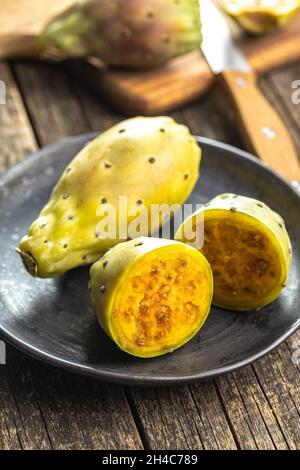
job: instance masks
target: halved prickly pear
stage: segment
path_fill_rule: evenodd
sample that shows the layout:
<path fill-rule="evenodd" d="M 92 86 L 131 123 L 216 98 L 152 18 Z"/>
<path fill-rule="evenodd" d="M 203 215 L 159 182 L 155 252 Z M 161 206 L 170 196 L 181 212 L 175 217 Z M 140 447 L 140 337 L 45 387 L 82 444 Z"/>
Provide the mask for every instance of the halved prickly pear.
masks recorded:
<path fill-rule="evenodd" d="M 221 4 L 226 12 L 234 18 L 244 29 L 253 34 L 261 34 L 266 33 L 276 28 L 285 24 L 293 16 L 300 10 L 300 0 L 221 0 Z"/>
<path fill-rule="evenodd" d="M 197 333 L 204 323 L 209 313 L 213 289 L 213 277 L 209 264 L 203 255 L 190 246 L 170 240 L 141 237 L 140 238 L 119 244 L 110 250 L 91 267 L 89 288 L 93 307 L 102 328 L 113 341 L 123 350 L 130 354 L 141 357 L 154 357 L 173 351 L 186 343 Z"/>
<path fill-rule="evenodd" d="M 214 277 L 214 294 L 213 303 L 218 306 L 236 310 L 250 310 L 262 307 L 272 302 L 279 294 L 286 284 L 292 256 L 291 243 L 283 219 L 262 202 L 251 198 L 227 193 L 218 196 L 201 208 L 183 223 L 175 237 L 184 241 L 184 225 L 189 221 L 192 225 L 197 213 L 203 212 L 204 216 L 204 244 L 199 248 L 211 265 Z"/>
<path fill-rule="evenodd" d="M 84 0 L 76 2 L 68 9 L 51 20 L 47 25 L 41 35 L 39 40 L 44 56 L 58 60 L 73 57 L 95 56 L 103 60 L 106 64 L 129 67 L 146 68 L 157 66 L 174 57 L 190 51 L 199 47 L 201 41 L 199 7 L 198 0 L 187 0 L 183 1 L 169 0 Z"/>
<path fill-rule="evenodd" d="M 86 146 L 69 164 L 56 185 L 49 200 L 29 229 L 28 233 L 20 242 L 19 251 L 28 270 L 32 275 L 40 277 L 49 277 L 58 275 L 77 266 L 90 264 L 97 259 L 110 247 L 133 236 L 127 230 L 129 226 L 140 215 L 146 214 L 148 223 L 136 236 L 152 233 L 162 224 L 162 218 L 152 217 L 151 209 L 153 204 L 162 205 L 182 204 L 190 194 L 198 178 L 201 151 L 196 141 L 185 126 L 177 124 L 172 118 L 166 117 L 145 118 L 138 117 L 120 123 L 102 134 Z M 106 219 L 112 222 L 112 229 L 106 227 Z"/>

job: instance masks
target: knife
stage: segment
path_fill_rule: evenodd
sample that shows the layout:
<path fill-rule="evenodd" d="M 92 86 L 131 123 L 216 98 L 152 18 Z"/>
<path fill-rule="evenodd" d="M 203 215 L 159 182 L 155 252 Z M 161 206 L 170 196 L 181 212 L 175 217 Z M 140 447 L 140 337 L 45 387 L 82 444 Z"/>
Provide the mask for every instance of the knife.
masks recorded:
<path fill-rule="evenodd" d="M 293 182 L 295 187 L 300 178 L 300 165 L 295 147 L 287 127 L 280 117 L 258 88 L 256 76 L 243 53 L 236 44 L 232 36 L 229 24 L 223 14 L 212 0 L 200 0 L 200 8 L 202 20 L 202 32 L 203 38 L 202 51 L 212 71 L 219 76 L 221 84 L 228 94 L 236 114 L 246 144 L 250 151 L 256 155 L 264 162 L 284 177 Z"/>

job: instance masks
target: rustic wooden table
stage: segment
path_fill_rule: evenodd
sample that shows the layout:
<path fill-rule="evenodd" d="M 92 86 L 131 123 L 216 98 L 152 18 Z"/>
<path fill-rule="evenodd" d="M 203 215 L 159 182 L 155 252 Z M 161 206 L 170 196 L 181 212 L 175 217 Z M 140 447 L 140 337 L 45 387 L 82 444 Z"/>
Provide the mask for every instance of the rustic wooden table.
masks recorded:
<path fill-rule="evenodd" d="M 277 349 L 251 366 L 218 379 L 189 386 L 166 388 L 135 388 L 116 386 L 77 376 L 43 364 L 8 346 L 7 351 L 7 365 L 0 366 L 0 449 L 238 449 L 300 449 L 300 382 L 299 367 L 293 363 L 292 355 L 300 334 L 300 330 Z M 0 77 L 7 85 L 7 104 L 0 106 L 0 171 L 4 171 L 26 155 L 40 147 L 70 136 L 96 130 L 103 130 L 123 118 L 88 91 L 61 66 L 33 63 L 18 62 L 12 64 L 0 63 Z M 231 115 L 219 91 L 215 89 L 206 97 L 173 114 L 176 119 L 188 125 L 193 133 L 215 138 L 242 147 Z M 285 119 L 291 130 L 300 154 L 300 107 L 291 103 L 292 82 L 300 78 L 300 63 L 271 73 L 260 81 L 263 90 Z"/>

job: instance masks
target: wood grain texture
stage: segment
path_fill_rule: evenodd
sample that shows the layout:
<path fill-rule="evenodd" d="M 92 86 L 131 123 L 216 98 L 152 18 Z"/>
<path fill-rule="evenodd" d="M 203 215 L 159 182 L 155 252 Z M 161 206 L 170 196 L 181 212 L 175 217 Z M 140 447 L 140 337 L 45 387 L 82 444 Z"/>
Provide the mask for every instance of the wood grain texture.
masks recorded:
<path fill-rule="evenodd" d="M 175 388 L 125 388 L 101 384 L 92 380 L 74 376 L 36 361 L 9 347 L 8 354 L 8 366 L 0 366 L 0 448 L 53 448 L 58 449 L 113 448 L 124 449 L 128 448 L 177 449 L 185 448 L 210 449 L 300 449 L 299 390 L 299 367 L 293 364 L 294 341 L 300 341 L 300 331 L 283 345 L 254 365 L 213 381 Z M 73 134 L 107 128 L 124 117 L 108 109 L 99 99 L 68 77 L 62 67 L 30 63 L 14 64 L 14 74 L 21 89 L 25 104 L 17 114 L 23 114 L 23 132 L 32 134 L 29 123 L 33 124 L 37 141 L 44 145 Z M 219 89 L 215 88 L 211 94 L 174 114 L 178 121 L 188 124 L 193 132 L 242 146 L 232 113 Z M 289 81 L 300 75 L 300 65 L 271 74 L 261 82 L 262 88 L 288 122 L 294 135 L 299 134 L 300 107 L 291 106 Z M 0 126 L 2 145 L 11 146 L 14 139 L 19 138 L 19 148 L 26 147 L 22 137 L 23 133 L 11 136 Z M 11 121 L 17 105 L 14 97 L 10 112 L 6 111 Z M 11 162 L 0 154 L 0 163 L 7 167 Z M 17 102 L 22 101 L 19 92 Z"/>
<path fill-rule="evenodd" d="M 14 68 L 18 82 L 26 96 L 26 104 L 28 113 L 36 133 L 39 143 L 44 146 L 65 138 L 71 135 L 75 135 L 88 132 L 90 129 L 80 103 L 73 96 L 75 83 L 65 74 L 61 68 L 45 64 L 24 63 L 21 65 L 16 65 Z"/>
<path fill-rule="evenodd" d="M 291 353 L 286 343 L 277 350 L 271 353 L 268 361 L 265 357 L 254 366 L 258 379 L 280 427 L 287 443 L 290 448 L 295 450 L 300 448 L 300 439 L 298 426 L 300 415 L 300 405 L 299 394 L 300 390 L 299 369 L 291 360 Z"/>
<path fill-rule="evenodd" d="M 0 415 L 5 413 L 6 419 L 4 429 L 8 429 L 8 435 L 1 439 L 6 443 L 6 448 L 19 447 L 26 449 L 120 449 L 139 449 L 143 447 L 124 393 L 120 387 L 102 384 L 85 378 L 70 374 L 38 362 L 25 356 L 19 352 L 9 347 L 6 370 L 8 379 L 3 384 L 4 394 L 6 409 L 0 408 Z"/>
<path fill-rule="evenodd" d="M 0 148 L 0 173 L 4 170 L 21 159 L 27 154 L 36 150 L 37 146 L 34 134 L 30 125 L 28 117 L 25 110 L 21 95 L 17 87 L 12 74 L 9 68 L 6 64 L 0 63 L 0 79 L 5 83 L 6 95 L 6 104 L 0 105 L 0 127 L 1 131 Z"/>
<path fill-rule="evenodd" d="M 258 380 L 251 366 L 236 373 L 228 375 L 217 380 L 217 385 L 223 405 L 228 414 L 232 427 L 235 431 L 238 442 L 241 449 L 250 450 L 263 449 L 261 450 L 287 449 L 288 447 L 281 429 L 273 415 L 273 411 L 266 398 Z"/>

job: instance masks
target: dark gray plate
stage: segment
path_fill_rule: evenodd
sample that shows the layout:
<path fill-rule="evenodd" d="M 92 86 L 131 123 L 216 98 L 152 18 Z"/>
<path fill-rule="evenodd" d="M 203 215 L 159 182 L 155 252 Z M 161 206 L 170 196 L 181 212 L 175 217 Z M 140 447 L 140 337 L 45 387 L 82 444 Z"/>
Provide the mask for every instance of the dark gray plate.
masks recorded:
<path fill-rule="evenodd" d="M 57 279 L 43 280 L 31 278 L 25 271 L 15 250 L 19 240 L 45 203 L 57 178 L 70 160 L 93 135 L 87 135 L 74 138 L 46 148 L 23 161 L 2 176 L 0 180 L 0 233 L 1 253 L 0 276 L 0 332 L 4 338 L 29 354 L 56 365 L 104 380 L 130 384 L 178 384 L 215 376 L 236 369 L 257 359 L 271 350 L 296 330 L 300 322 L 299 296 L 300 264 L 300 197 L 289 185 L 251 156 L 235 148 L 205 139 L 198 139 L 203 149 L 201 176 L 189 202 L 204 202 L 221 192 L 228 191 L 256 197 L 263 200 L 282 215 L 286 221 L 293 245 L 293 262 L 287 288 L 274 303 L 258 312 L 236 313 L 213 308 L 207 322 L 198 335 L 184 347 L 169 355 L 153 359 L 138 359 L 121 352 L 105 335 L 98 326 L 89 306 L 87 288 L 88 268 L 76 269 Z"/>

